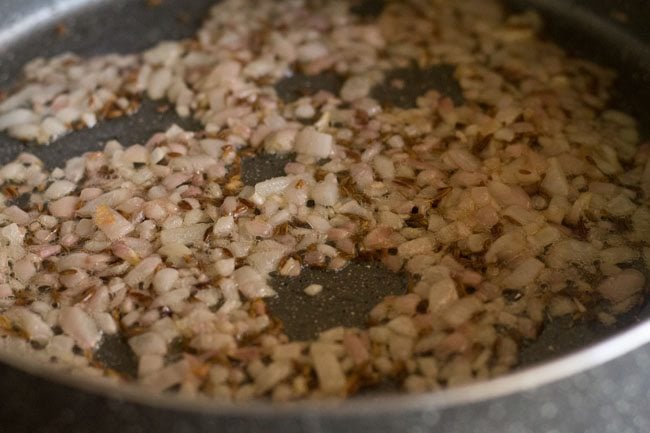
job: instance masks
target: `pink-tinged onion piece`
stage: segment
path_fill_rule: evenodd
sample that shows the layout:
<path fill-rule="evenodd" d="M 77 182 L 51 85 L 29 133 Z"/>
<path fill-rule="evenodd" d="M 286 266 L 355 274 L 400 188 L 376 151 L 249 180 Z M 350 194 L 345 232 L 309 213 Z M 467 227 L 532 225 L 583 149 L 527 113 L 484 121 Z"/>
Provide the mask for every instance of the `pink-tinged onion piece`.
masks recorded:
<path fill-rule="evenodd" d="M 520 289 L 534 282 L 538 275 L 544 268 L 544 264 L 540 261 L 534 258 L 529 258 L 522 263 L 510 274 L 503 280 L 503 285 L 508 288 L 513 289 Z"/>
<path fill-rule="evenodd" d="M 625 269 L 619 274 L 609 277 L 597 286 L 597 290 L 603 297 L 612 302 L 620 302 L 642 291 L 644 287 L 646 279 L 642 273 L 634 269 Z"/>
<path fill-rule="evenodd" d="M 13 266 L 14 276 L 20 281 L 27 284 L 32 277 L 36 274 L 36 269 L 32 256 L 28 254 L 24 257 L 16 261 Z"/>
<path fill-rule="evenodd" d="M 249 299 L 269 297 L 273 296 L 277 293 L 268 286 L 264 278 L 256 270 L 249 266 L 245 266 L 234 270 L 233 277 L 239 290 Z"/>
<path fill-rule="evenodd" d="M 179 273 L 176 269 L 170 268 L 164 268 L 157 271 L 153 279 L 153 287 L 157 294 L 162 294 L 168 292 L 173 288 L 177 281 L 179 277 Z"/>
<path fill-rule="evenodd" d="M 52 330 L 48 324 L 38 315 L 24 307 L 13 307 L 4 313 L 4 316 L 14 323 L 19 328 L 24 331 L 31 340 L 43 344 L 47 343 L 52 337 L 54 335 Z"/>
<path fill-rule="evenodd" d="M 567 196 L 569 192 L 569 186 L 565 175 L 561 167 L 557 158 L 549 158 L 549 166 L 541 185 L 542 190 L 552 196 Z"/>
<path fill-rule="evenodd" d="M 287 248 L 279 244 L 277 248 L 263 250 L 258 248 L 256 251 L 248 255 L 245 262 L 248 264 L 261 274 L 267 274 L 276 270 L 280 260 L 284 257 L 287 252 Z"/>
<path fill-rule="evenodd" d="M 82 309 L 79 306 L 63 307 L 59 314 L 59 324 L 65 333 L 74 339 L 77 344 L 82 348 L 87 349 L 93 349 L 101 339 L 101 333 L 92 318 Z"/>
<path fill-rule="evenodd" d="M 60 198 L 66 196 L 72 192 L 77 188 L 76 184 L 70 181 L 66 180 L 59 180 L 52 183 L 44 193 L 44 197 L 48 200 L 55 200 Z"/>
<path fill-rule="evenodd" d="M 255 185 L 255 194 L 263 199 L 265 199 L 271 195 L 275 194 L 279 194 L 291 184 L 294 179 L 290 176 L 285 177 L 277 177 L 273 178 L 260 182 Z"/>
<path fill-rule="evenodd" d="M 187 245 L 191 245 L 203 241 L 206 232 L 211 226 L 211 224 L 203 223 L 199 223 L 199 224 L 162 230 L 160 234 L 161 243 L 165 245 L 177 243 Z"/>
<path fill-rule="evenodd" d="M 369 94 L 372 87 L 372 82 L 365 76 L 354 76 L 347 79 L 343 85 L 341 92 L 341 98 L 347 102 L 351 102 L 365 97 Z"/>
<path fill-rule="evenodd" d="M 113 254 L 118 257 L 132 265 L 136 265 L 141 259 L 139 255 L 123 241 L 119 241 L 114 243 L 111 247 Z"/>
<path fill-rule="evenodd" d="M 48 202 L 48 209 L 52 216 L 59 218 L 71 218 L 74 216 L 77 204 L 79 202 L 79 198 L 74 196 L 66 196 L 54 201 Z"/>
<path fill-rule="evenodd" d="M 84 206 L 77 210 L 77 214 L 81 216 L 92 216 L 100 205 L 104 205 L 110 208 L 116 207 L 120 204 L 132 197 L 132 191 L 125 188 L 122 188 L 104 193 L 86 203 Z"/>
<path fill-rule="evenodd" d="M 330 344 L 322 343 L 313 343 L 310 347 L 310 355 L 315 368 L 321 390 L 328 395 L 340 395 L 344 394 L 346 386 L 346 380 L 340 364 Z"/>
<path fill-rule="evenodd" d="M 368 350 L 367 344 L 353 332 L 349 331 L 345 333 L 343 341 L 344 346 L 348 354 L 355 364 L 356 365 L 361 365 L 367 361 L 370 356 Z"/>
<path fill-rule="evenodd" d="M 319 132 L 314 127 L 306 127 L 300 131 L 296 137 L 295 150 L 299 153 L 301 153 L 319 158 L 328 158 L 332 151 L 334 144 L 334 140 L 331 135 Z"/>
<path fill-rule="evenodd" d="M 429 311 L 435 314 L 442 312 L 450 304 L 458 299 L 458 295 L 456 285 L 453 280 L 449 278 L 445 278 L 434 283 L 430 286 L 428 294 L 429 307 Z"/>
<path fill-rule="evenodd" d="M 475 314 L 483 309 L 484 307 L 483 303 L 476 297 L 469 296 L 457 300 L 448 307 L 442 314 L 446 323 L 453 327 L 458 327 L 467 321 Z"/>
<path fill-rule="evenodd" d="M 187 359 L 184 359 L 145 376 L 141 380 L 143 385 L 155 392 L 161 392 L 169 388 L 182 382 L 190 373 L 190 365 Z"/>
<path fill-rule="evenodd" d="M 292 374 L 294 368 L 291 362 L 275 362 L 271 364 L 258 374 L 255 380 L 255 391 L 257 395 L 262 395 L 274 388 L 277 384 L 281 382 Z"/>
<path fill-rule="evenodd" d="M 23 257 L 25 253 L 24 245 L 25 229 L 20 227 L 15 222 L 0 229 L 0 240 L 6 241 L 9 245 L 5 249 L 7 256 L 13 259 L 18 259 Z"/>
<path fill-rule="evenodd" d="M 18 207 L 14 205 L 7 208 L 3 211 L 4 215 L 8 218 L 13 222 L 19 225 L 23 226 L 28 224 L 31 219 L 28 213 Z"/>
<path fill-rule="evenodd" d="M 157 332 L 147 332 L 130 338 L 128 342 L 129 345 L 136 355 L 141 356 L 149 354 L 162 355 L 166 354 L 167 350 L 167 346 L 165 341 Z"/>
<path fill-rule="evenodd" d="M 97 227 L 112 241 L 116 241 L 122 238 L 134 230 L 133 224 L 122 216 L 122 215 L 105 205 L 99 205 L 96 210 L 94 216 L 94 221 Z"/>
<path fill-rule="evenodd" d="M 314 186 L 311 192 L 311 195 L 316 203 L 323 206 L 333 206 L 339 201 L 339 189 L 337 180 L 335 175 L 328 174 L 323 182 L 320 182 Z"/>
<path fill-rule="evenodd" d="M 150 281 L 152 276 L 158 267 L 163 263 L 159 256 L 151 256 L 140 261 L 124 278 L 124 282 L 131 287 L 137 287 L 141 283 Z"/>
<path fill-rule="evenodd" d="M 433 242 L 430 238 L 424 237 L 425 238 L 420 238 L 409 241 L 402 244 L 398 247 L 398 252 L 400 256 L 410 257 L 415 255 L 424 254 L 430 254 L 433 249 Z"/>
<path fill-rule="evenodd" d="M 364 239 L 363 243 L 365 247 L 371 250 L 382 249 L 387 249 L 395 246 L 391 236 L 393 233 L 393 229 L 385 226 L 379 226 L 368 233 Z"/>

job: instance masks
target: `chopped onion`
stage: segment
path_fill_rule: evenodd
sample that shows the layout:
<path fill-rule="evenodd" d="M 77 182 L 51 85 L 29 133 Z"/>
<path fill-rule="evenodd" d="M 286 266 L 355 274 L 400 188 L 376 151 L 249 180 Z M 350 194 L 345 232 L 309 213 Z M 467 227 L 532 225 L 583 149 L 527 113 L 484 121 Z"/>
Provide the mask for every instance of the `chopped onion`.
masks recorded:
<path fill-rule="evenodd" d="M 45 344 L 55 335 L 49 325 L 38 315 L 30 311 L 24 307 L 13 307 L 4 313 L 4 316 L 14 323 L 19 328 L 25 332 L 31 340 L 41 344 Z"/>
<path fill-rule="evenodd" d="M 75 340 L 78 345 L 85 349 L 91 349 L 95 347 L 101 338 L 101 334 L 92 318 L 83 310 L 76 306 L 62 308 L 59 315 L 59 323 L 64 332 Z"/>
<path fill-rule="evenodd" d="M 137 264 L 124 278 L 124 282 L 131 287 L 138 287 L 139 284 L 150 280 L 157 268 L 161 265 L 162 261 L 159 256 L 152 255 L 146 258 Z"/>
<path fill-rule="evenodd" d="M 203 241 L 206 231 L 211 228 L 211 224 L 203 223 L 187 226 L 162 230 L 160 234 L 160 238 L 163 245 L 165 245 L 178 243 L 186 245 L 191 245 Z"/>
<path fill-rule="evenodd" d="M 313 343 L 310 347 L 310 353 L 318 379 L 319 385 L 323 392 L 330 395 L 340 395 L 345 392 L 346 384 L 345 376 L 343 372 L 336 356 L 327 344 L 321 343 Z"/>
<path fill-rule="evenodd" d="M 76 183 L 66 180 L 59 180 L 52 183 L 44 193 L 44 197 L 49 200 L 55 200 L 67 195 L 74 191 L 77 187 Z"/>
<path fill-rule="evenodd" d="M 256 270 L 249 266 L 243 266 L 234 271 L 233 277 L 239 290 L 249 299 L 269 297 L 276 295 L 275 291 L 268 286 L 261 275 Z"/>
<path fill-rule="evenodd" d="M 625 269 L 620 273 L 604 280 L 597 288 L 598 292 L 609 301 L 614 302 L 620 302 L 642 291 L 646 280 L 644 275 L 640 272 L 634 269 Z"/>
<path fill-rule="evenodd" d="M 328 158 L 333 149 L 334 141 L 332 136 L 328 134 L 319 132 L 314 127 L 306 127 L 300 131 L 296 137 L 295 150 L 299 153 L 301 153 L 319 158 Z"/>
<path fill-rule="evenodd" d="M 116 241 L 122 238 L 134 230 L 134 225 L 123 217 L 117 212 L 105 205 L 99 205 L 96 210 L 94 216 L 94 221 L 98 228 L 112 241 Z"/>

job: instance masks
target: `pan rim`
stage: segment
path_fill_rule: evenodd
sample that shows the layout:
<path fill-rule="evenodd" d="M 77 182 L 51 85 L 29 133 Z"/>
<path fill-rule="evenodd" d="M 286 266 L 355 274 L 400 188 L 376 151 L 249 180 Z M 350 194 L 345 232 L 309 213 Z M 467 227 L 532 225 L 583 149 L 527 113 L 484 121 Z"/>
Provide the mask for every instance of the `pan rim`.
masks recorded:
<path fill-rule="evenodd" d="M 599 366 L 650 343 L 650 320 L 646 320 L 611 337 L 555 359 L 525 368 L 494 379 L 423 394 L 403 394 L 395 393 L 372 396 L 363 396 L 345 400 L 303 400 L 281 404 L 260 400 L 237 404 L 166 394 L 153 394 L 137 384 L 115 384 L 89 377 L 61 374 L 61 370 L 0 348 L 0 361 L 15 368 L 51 382 L 107 398 L 157 408 L 209 416 L 245 416 L 268 417 L 291 416 L 295 417 L 314 416 L 366 416 L 378 413 L 393 413 L 407 410 L 416 411 L 442 410 L 449 407 L 473 404 L 535 389 Z"/>
<path fill-rule="evenodd" d="M 11 45 L 35 29 L 44 28 L 65 16 L 95 5 L 102 3 L 102 0 L 56 0 L 52 1 L 45 7 L 34 2 L 22 0 L 13 0 L 15 4 L 20 4 L 24 2 L 23 9 L 18 8 L 16 13 L 7 13 L 4 17 L 0 17 L 0 52 L 6 51 L 10 51 Z M 7 9 L 11 11 L 16 8 L 9 3 L 11 0 L 3 0 L 8 2 Z"/>

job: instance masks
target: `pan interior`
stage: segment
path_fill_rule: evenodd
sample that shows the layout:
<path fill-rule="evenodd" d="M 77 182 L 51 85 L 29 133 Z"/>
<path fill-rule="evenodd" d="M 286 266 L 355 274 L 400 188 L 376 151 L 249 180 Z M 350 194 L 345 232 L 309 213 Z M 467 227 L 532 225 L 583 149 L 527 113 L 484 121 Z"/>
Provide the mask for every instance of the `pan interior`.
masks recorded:
<path fill-rule="evenodd" d="M 114 52 L 135 52 L 162 40 L 183 38 L 192 35 L 213 0 L 162 1 L 158 6 L 152 6 L 155 2 L 118 0 L 108 1 L 89 1 L 76 2 L 67 10 L 65 1 L 61 5 L 58 16 L 41 22 L 31 30 L 10 38 L 0 31 L 0 40 L 7 36 L 8 40 L 0 51 L 0 88 L 6 89 L 17 82 L 21 66 L 34 57 L 51 56 L 64 51 L 72 51 L 83 56 Z M 26 146 L 0 133 L 0 164 L 5 164 L 23 151 L 33 152 L 52 168 L 68 159 L 85 151 L 100 149 L 104 141 L 115 138 L 125 143 L 140 142 L 153 133 L 177 123 L 190 130 L 199 127 L 194 122 L 177 118 L 172 112 L 160 113 L 154 104 L 145 102 L 141 110 L 133 116 L 110 121 L 91 129 L 70 134 L 50 146 L 38 147 Z M 603 29 L 584 22 L 578 26 L 579 32 L 569 31 L 567 18 L 547 21 L 554 23 L 548 28 L 550 37 L 583 55 L 613 65 L 620 71 L 619 92 L 616 99 L 622 108 L 632 112 L 639 118 L 642 129 L 650 124 L 650 115 L 647 106 L 650 77 L 650 56 L 621 59 L 616 49 L 623 39 L 616 39 L 610 28 Z M 650 316 L 650 308 L 646 307 L 621 318 L 615 327 L 607 327 L 591 322 L 575 323 L 549 322 L 540 338 L 523 349 L 521 356 L 522 366 L 538 363 L 566 354 L 620 332 Z M 551 15 L 559 11 L 547 6 L 556 2 L 519 1 L 510 1 L 512 7 L 521 8 L 544 4 L 541 11 Z M 250 170 L 255 179 L 265 176 L 264 171 L 275 166 L 272 161 L 263 161 L 258 164 L 252 163 Z M 300 304 L 292 306 L 290 298 L 284 301 L 297 322 L 302 321 Z M 107 348 L 117 364 L 125 354 L 118 353 L 125 345 L 113 344 Z M 589 49 L 601 46 L 592 41 L 611 36 L 604 46 L 610 48 L 594 53 Z M 21 6 L 17 0 L 10 0 L 2 7 L 29 10 L 28 6 Z M 46 5 L 44 1 L 24 2 L 35 8 Z M 369 2 L 364 2 L 364 8 L 374 11 Z M 7 24 L 0 16 L 0 28 Z M 326 280 L 329 276 L 318 276 Z M 293 86 L 301 84 L 294 81 Z"/>

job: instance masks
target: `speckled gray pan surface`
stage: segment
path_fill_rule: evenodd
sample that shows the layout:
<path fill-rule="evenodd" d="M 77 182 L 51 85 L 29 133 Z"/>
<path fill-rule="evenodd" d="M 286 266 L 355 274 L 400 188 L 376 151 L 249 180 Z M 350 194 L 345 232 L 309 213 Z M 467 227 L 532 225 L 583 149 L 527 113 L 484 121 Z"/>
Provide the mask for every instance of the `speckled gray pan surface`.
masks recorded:
<path fill-rule="evenodd" d="M 334 412 L 318 416 L 307 412 L 254 418 L 243 415 L 200 415 L 166 411 L 85 393 L 0 365 L 0 386 L 7 397 L 0 406 L 0 432 L 149 432 L 242 431 L 259 432 L 289 431 L 468 432 L 650 432 L 650 348 L 645 347 L 603 366 L 539 389 L 471 405 L 425 411 L 420 410 L 339 416 Z M 164 0 L 153 9 L 143 0 L 1 0 L 0 5 L 0 88 L 8 88 L 20 81 L 20 67 L 35 56 L 46 56 L 69 50 L 85 55 L 113 52 L 135 52 L 164 39 L 176 39 L 191 36 L 213 0 Z M 585 1 L 511 0 L 513 8 L 533 5 L 555 17 L 547 25 L 550 35 L 570 49 L 618 67 L 622 76 L 617 101 L 642 119 L 641 125 L 647 132 L 650 89 L 650 26 L 650 5 L 642 0 L 589 2 Z M 269 306 L 285 325 L 295 336 L 307 336 L 337 323 L 354 324 L 378 298 L 405 290 L 405 279 L 378 267 L 356 264 L 342 274 L 314 271 L 305 272 L 299 279 L 276 280 L 281 297 Z M 47 147 L 26 146 L 0 133 L 0 163 L 5 163 L 24 150 L 35 153 L 51 168 L 84 151 L 100 149 L 106 140 L 115 138 L 126 144 L 139 142 L 176 122 L 189 130 L 198 127 L 193 121 L 175 117 L 171 111 L 160 113 L 154 103 L 146 101 L 135 116 L 108 121 L 88 130 L 76 132 Z M 540 339 L 523 350 L 522 365 L 541 363 L 620 332 L 648 317 L 648 307 L 624 318 L 616 330 L 588 323 L 571 326 L 561 323 L 549 323 Z M 383 101 L 402 106 L 411 105 L 415 96 L 427 88 L 436 88 L 459 102 L 463 99 L 448 66 L 424 71 L 412 70 L 395 71 L 395 75 L 417 84 L 399 94 L 389 89 L 374 89 L 374 95 Z M 276 89 L 287 99 L 323 88 L 335 91 L 342 81 L 337 76 L 324 76 L 317 79 L 298 76 L 279 83 Z M 249 184 L 281 173 L 286 161 L 257 156 L 244 161 L 242 179 Z M 102 357 L 114 365 L 132 369 L 123 343 L 111 340 L 102 347 Z M 317 308 L 301 290 L 311 282 L 329 285 L 332 298 Z M 378 11 L 382 3 L 364 0 L 356 10 L 371 15 Z M 627 23 L 606 24 L 613 10 L 628 11 Z M 67 31 L 58 35 L 54 26 L 64 24 Z M 350 286 L 360 296 L 348 297 Z M 584 12 L 585 4 L 597 13 Z"/>

